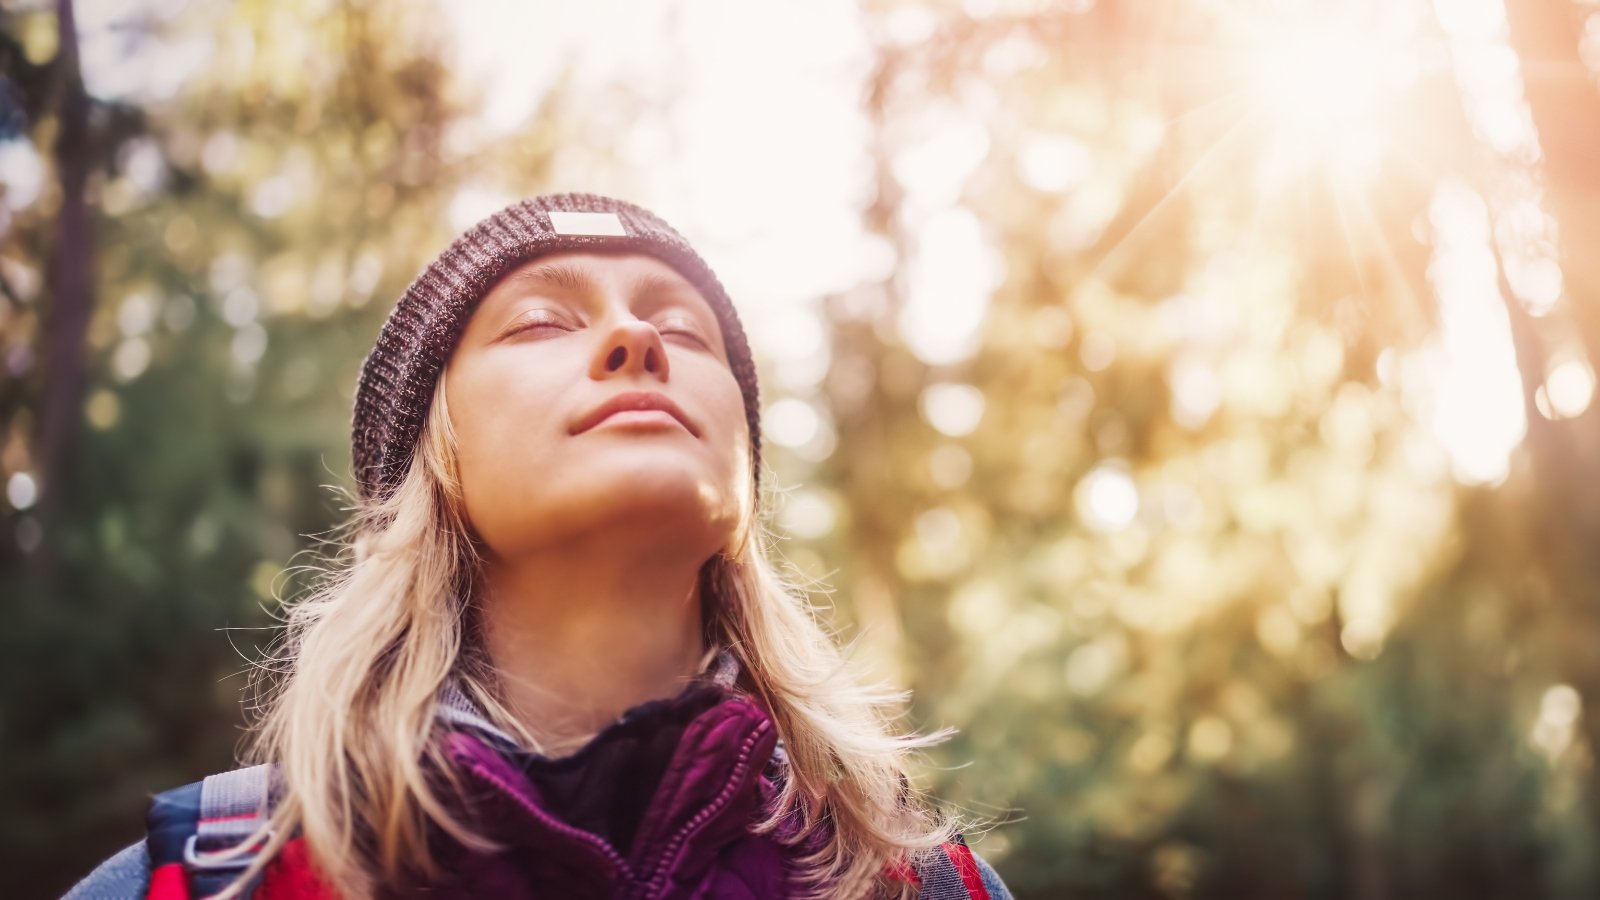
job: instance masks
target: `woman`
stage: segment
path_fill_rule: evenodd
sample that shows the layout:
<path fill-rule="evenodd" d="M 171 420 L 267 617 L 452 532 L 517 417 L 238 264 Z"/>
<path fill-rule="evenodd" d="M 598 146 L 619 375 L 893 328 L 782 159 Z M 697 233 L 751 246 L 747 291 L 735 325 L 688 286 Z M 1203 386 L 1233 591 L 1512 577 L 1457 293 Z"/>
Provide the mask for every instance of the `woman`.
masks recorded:
<path fill-rule="evenodd" d="M 830 638 L 769 560 L 761 522 L 759 394 L 748 344 L 727 292 L 697 253 L 664 221 L 631 203 L 590 194 L 551 194 L 520 202 L 478 223 L 421 272 L 392 311 L 359 376 L 352 449 L 360 497 L 349 527 L 348 559 L 292 610 L 251 753 L 260 765 L 165 793 L 152 806 L 147 840 L 112 859 L 74 891 L 88 897 L 120 883 L 148 896 L 360 897 L 386 895 L 537 897 L 1009 896 L 992 869 L 967 849 L 955 826 L 911 789 L 904 773 L 907 754 L 941 738 L 894 734 L 885 713 L 898 698 L 854 684 Z"/>

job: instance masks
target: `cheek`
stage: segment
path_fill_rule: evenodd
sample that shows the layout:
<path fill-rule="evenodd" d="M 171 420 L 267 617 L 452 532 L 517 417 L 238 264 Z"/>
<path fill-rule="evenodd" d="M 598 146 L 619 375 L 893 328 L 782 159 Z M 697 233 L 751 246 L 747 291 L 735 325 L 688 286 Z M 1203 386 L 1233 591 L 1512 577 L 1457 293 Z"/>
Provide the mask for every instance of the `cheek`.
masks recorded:
<path fill-rule="evenodd" d="M 524 456 L 546 451 L 565 423 L 557 415 L 559 391 L 549 373 L 540 374 L 503 364 L 486 364 L 462 366 L 460 373 L 452 372 L 447 388 L 450 416 L 457 440 L 464 478 L 471 479 L 480 468 L 507 463 L 506 454 L 513 450 Z"/>
<path fill-rule="evenodd" d="M 716 386 L 714 394 L 717 398 L 714 407 L 724 457 L 734 476 L 742 476 L 750 470 L 750 433 L 742 395 L 736 382 L 729 376 L 724 376 Z"/>

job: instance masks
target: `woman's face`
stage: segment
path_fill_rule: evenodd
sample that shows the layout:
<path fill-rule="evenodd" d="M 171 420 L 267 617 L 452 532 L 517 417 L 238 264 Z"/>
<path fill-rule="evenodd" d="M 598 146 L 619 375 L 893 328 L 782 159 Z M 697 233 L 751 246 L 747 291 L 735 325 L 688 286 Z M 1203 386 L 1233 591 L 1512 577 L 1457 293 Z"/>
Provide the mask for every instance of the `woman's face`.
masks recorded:
<path fill-rule="evenodd" d="M 493 558 L 597 538 L 620 539 L 631 551 L 694 555 L 696 564 L 729 545 L 750 497 L 750 442 L 741 389 L 729 367 L 719 323 L 707 300 L 672 266 L 646 254 L 567 252 L 538 257 L 512 270 L 487 293 L 471 317 L 446 369 L 446 401 L 457 438 L 467 517 Z M 605 413 L 617 403 L 659 408 Z"/>

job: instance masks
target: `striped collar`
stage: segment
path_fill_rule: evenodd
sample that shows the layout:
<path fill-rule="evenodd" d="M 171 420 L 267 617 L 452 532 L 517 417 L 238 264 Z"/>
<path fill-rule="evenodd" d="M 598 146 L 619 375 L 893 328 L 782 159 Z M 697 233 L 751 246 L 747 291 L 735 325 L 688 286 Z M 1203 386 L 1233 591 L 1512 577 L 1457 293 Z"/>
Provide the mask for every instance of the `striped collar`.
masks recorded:
<path fill-rule="evenodd" d="M 517 739 L 492 723 L 461 687 L 456 679 L 452 677 L 441 690 L 438 699 L 436 717 L 452 725 L 477 732 L 507 750 L 525 749 Z M 735 655 L 727 646 L 719 646 L 709 651 L 700 670 L 688 683 L 709 682 L 731 689 L 735 686 L 743 669 Z M 627 718 L 636 706 L 620 714 L 619 721 Z"/>

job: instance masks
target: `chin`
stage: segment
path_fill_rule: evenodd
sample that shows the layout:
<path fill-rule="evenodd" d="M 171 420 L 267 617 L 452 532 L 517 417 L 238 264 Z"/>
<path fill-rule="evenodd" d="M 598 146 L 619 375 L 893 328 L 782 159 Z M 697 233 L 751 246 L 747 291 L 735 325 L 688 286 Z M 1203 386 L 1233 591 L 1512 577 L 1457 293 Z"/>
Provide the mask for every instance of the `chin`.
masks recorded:
<path fill-rule="evenodd" d="M 640 468 L 617 473 L 612 478 L 599 478 L 594 482 L 597 504 L 621 508 L 652 509 L 663 512 L 681 508 L 685 515 L 696 518 L 706 517 L 729 505 L 727 492 L 714 487 L 711 481 L 704 477 L 691 477 L 681 473 Z"/>
<path fill-rule="evenodd" d="M 648 446 L 640 441 L 638 444 L 594 448 L 577 457 L 567 469 L 575 482 L 600 487 L 619 485 L 678 487 L 696 490 L 697 486 L 718 483 L 717 467 L 705 452 L 683 447 Z"/>
<path fill-rule="evenodd" d="M 539 542 L 600 530 L 615 533 L 632 530 L 677 532 L 694 544 L 712 533 L 732 532 L 739 520 L 741 489 L 726 473 L 720 473 L 693 454 L 671 452 L 657 446 L 644 453 L 590 452 L 585 458 L 537 467 L 537 476 L 530 480 L 528 471 L 506 471 L 468 492 L 483 505 L 482 518 L 498 520 L 501 534 L 518 533 Z"/>
<path fill-rule="evenodd" d="M 624 459 L 601 454 L 588 465 L 573 468 L 556 483 L 548 483 L 560 496 L 534 488 L 543 495 L 539 505 L 584 506 L 595 509 L 651 511 L 657 514 L 677 514 L 689 518 L 714 517 L 733 505 L 733 488 L 697 461 L 669 454 L 656 453 Z"/>

